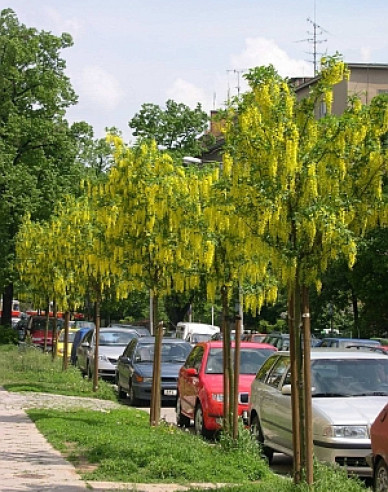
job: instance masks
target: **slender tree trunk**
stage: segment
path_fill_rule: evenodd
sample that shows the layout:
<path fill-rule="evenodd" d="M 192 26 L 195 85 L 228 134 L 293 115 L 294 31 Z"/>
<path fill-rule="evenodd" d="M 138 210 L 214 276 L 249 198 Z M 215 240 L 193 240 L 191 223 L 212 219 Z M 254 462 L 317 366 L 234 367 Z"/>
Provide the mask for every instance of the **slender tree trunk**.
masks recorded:
<path fill-rule="evenodd" d="M 49 300 L 48 298 L 47 303 L 46 318 L 44 334 L 44 343 L 43 350 L 45 354 L 47 350 L 48 333 L 49 329 L 50 305 Z"/>
<path fill-rule="evenodd" d="M 295 484 L 299 484 L 301 480 L 301 457 L 300 434 L 300 423 L 299 400 L 299 375 L 297 357 L 297 352 L 296 348 L 298 344 L 298 337 L 297 330 L 295 330 L 296 304 L 295 287 L 294 285 L 289 287 L 288 306 L 288 324 L 290 336 L 290 349 L 291 371 L 291 386 L 292 390 L 291 394 L 292 416 L 292 429 L 293 451 L 293 472 Z"/>
<path fill-rule="evenodd" d="M 240 315 L 236 316 L 235 335 L 235 341 L 234 364 L 234 380 L 233 403 L 232 413 L 233 417 L 233 428 L 232 435 L 234 440 L 237 440 L 238 436 L 238 404 L 239 390 L 240 368 L 240 357 L 241 335 L 241 327 L 242 321 Z"/>
<path fill-rule="evenodd" d="M 223 359 L 223 390 L 224 394 L 223 403 L 223 428 L 226 433 L 230 433 L 230 415 L 229 411 L 230 407 L 230 382 L 229 378 L 230 372 L 230 337 L 228 323 L 229 319 L 228 304 L 228 291 L 226 286 L 223 286 L 221 290 L 222 306 L 222 317 Z"/>
<path fill-rule="evenodd" d="M 56 357 L 57 353 L 56 352 L 57 342 L 58 328 L 57 330 L 58 324 L 58 315 L 56 302 L 54 299 L 53 304 L 53 312 L 54 320 L 53 335 L 52 354 L 52 359 L 53 361 Z"/>
<path fill-rule="evenodd" d="M 2 312 L 1 319 L 1 325 L 6 326 L 10 326 L 12 323 L 12 312 L 13 298 L 13 294 L 14 288 L 13 283 L 9 283 L 5 288 L 3 294 Z"/>
<path fill-rule="evenodd" d="M 95 345 L 94 350 L 93 373 L 93 390 L 95 393 L 98 389 L 98 370 L 99 350 L 100 328 L 101 321 L 100 314 L 100 300 L 99 296 L 95 303 Z"/>
<path fill-rule="evenodd" d="M 356 333 L 358 338 L 360 338 L 359 318 L 358 301 L 357 297 L 355 293 L 352 288 L 352 295 L 351 293 L 352 298 L 352 302 L 354 319 L 354 330 Z"/>
<path fill-rule="evenodd" d="M 162 350 L 163 328 L 163 322 L 159 322 L 156 326 L 154 360 L 153 367 L 152 390 L 151 398 L 150 419 L 150 426 L 158 426 L 160 419 L 161 395 L 161 360 Z"/>
<path fill-rule="evenodd" d="M 311 348 L 310 320 L 309 303 L 309 296 L 308 287 L 304 286 L 302 288 L 302 314 L 303 336 L 303 359 L 304 383 L 303 387 L 304 391 L 304 417 L 305 439 L 305 450 L 304 454 L 305 460 L 305 479 L 308 485 L 313 485 L 313 441 L 312 418 L 311 384 L 311 358 L 310 354 Z"/>
<path fill-rule="evenodd" d="M 64 322 L 64 346 L 63 357 L 62 366 L 63 370 L 67 370 L 68 366 L 68 347 L 69 331 L 70 311 L 66 311 L 65 313 Z"/>

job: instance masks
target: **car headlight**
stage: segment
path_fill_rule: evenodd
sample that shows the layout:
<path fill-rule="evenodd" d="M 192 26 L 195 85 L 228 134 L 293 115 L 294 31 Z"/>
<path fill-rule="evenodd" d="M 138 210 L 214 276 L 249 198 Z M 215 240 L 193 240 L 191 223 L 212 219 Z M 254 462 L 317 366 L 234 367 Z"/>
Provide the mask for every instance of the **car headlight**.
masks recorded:
<path fill-rule="evenodd" d="M 141 383 L 152 383 L 152 377 L 144 377 L 138 374 L 136 374 L 134 375 L 136 382 Z"/>
<path fill-rule="evenodd" d="M 218 402 L 223 402 L 224 400 L 224 395 L 221 393 L 212 393 L 212 400 L 214 400 Z"/>
<path fill-rule="evenodd" d="M 338 438 L 357 439 L 368 439 L 368 430 L 367 426 L 354 426 L 350 425 L 348 426 L 331 426 L 324 429 L 324 435 L 330 437 Z"/>

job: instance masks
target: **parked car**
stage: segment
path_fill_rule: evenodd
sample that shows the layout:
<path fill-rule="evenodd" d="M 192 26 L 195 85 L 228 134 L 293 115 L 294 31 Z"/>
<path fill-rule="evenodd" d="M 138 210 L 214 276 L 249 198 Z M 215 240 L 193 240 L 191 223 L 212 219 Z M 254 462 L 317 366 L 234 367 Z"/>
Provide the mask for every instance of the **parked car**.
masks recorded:
<path fill-rule="evenodd" d="M 109 327 L 120 328 L 127 328 L 133 330 L 137 332 L 139 336 L 151 336 L 149 329 L 143 326 L 134 325 L 126 324 L 110 324 Z"/>
<path fill-rule="evenodd" d="M 349 346 L 355 347 L 361 345 L 366 345 L 370 347 L 381 347 L 381 344 L 379 340 L 352 338 L 329 337 L 327 338 L 322 338 L 322 339 L 319 345 L 321 347 L 329 347 L 346 348 Z"/>
<path fill-rule="evenodd" d="M 311 348 L 312 416 L 314 455 L 319 461 L 343 466 L 348 472 L 364 476 L 371 476 L 372 471 L 366 459 L 371 450 L 369 427 L 388 400 L 388 382 L 383 382 L 379 375 L 381 369 L 388 373 L 388 356 L 379 353 L 363 351 L 355 351 L 343 349 Z M 262 444 L 264 453 L 271 462 L 274 450 L 292 456 L 292 418 L 291 393 L 290 356 L 288 352 L 278 352 L 265 362 L 252 383 L 248 423 L 255 433 L 258 441 Z"/>
<path fill-rule="evenodd" d="M 285 333 L 272 332 L 274 333 L 267 334 L 262 341 L 264 343 L 268 343 L 275 346 L 279 351 L 290 350 L 290 334 Z M 311 335 L 310 343 L 311 347 L 316 346 L 320 344 L 320 339 L 316 338 L 315 336 Z"/>
<path fill-rule="evenodd" d="M 373 474 L 374 492 L 384 492 L 388 490 L 388 404 L 386 404 L 374 421 L 370 430 L 372 452 L 368 460 L 373 468 Z"/>
<path fill-rule="evenodd" d="M 210 341 L 197 344 L 193 349 L 179 373 L 176 412 L 178 426 L 189 426 L 191 421 L 194 420 L 195 433 L 209 438 L 214 432 L 222 427 L 223 409 L 223 341 Z M 259 368 L 266 359 L 277 350 L 273 345 L 253 342 L 241 342 L 238 415 L 241 416 L 248 411 L 251 384 Z M 234 354 L 234 342 L 232 342 L 232 351 Z"/>
<path fill-rule="evenodd" d="M 122 398 L 128 396 L 131 405 L 135 405 L 141 401 L 150 401 L 152 384 L 154 352 L 155 348 L 155 337 L 142 337 L 133 340 L 129 343 L 122 355 L 119 358 L 116 373 L 116 382 L 118 389 L 119 396 Z M 177 382 L 179 370 L 182 365 L 185 361 L 192 348 L 190 344 L 182 339 L 172 338 L 162 338 L 161 367 L 161 402 L 175 402 L 177 393 Z"/>
<path fill-rule="evenodd" d="M 64 353 L 65 339 L 65 330 L 63 329 L 58 333 L 57 337 L 56 348 L 56 352 L 57 356 L 62 357 L 63 357 Z M 68 358 L 70 358 L 71 354 L 72 347 L 75 336 L 78 331 L 78 329 L 74 327 L 74 321 L 73 324 L 69 326 L 68 336 L 67 343 L 67 350 Z"/>
<path fill-rule="evenodd" d="M 70 361 L 73 365 L 77 366 L 77 351 L 78 347 L 82 341 L 83 338 L 85 337 L 86 333 L 94 329 L 95 327 L 94 323 L 91 324 L 94 326 L 88 326 L 88 325 L 80 327 L 75 334 L 71 349 Z M 76 323 L 75 327 L 79 327 L 78 323 Z"/>
<path fill-rule="evenodd" d="M 26 330 L 26 337 L 30 337 L 32 344 L 44 350 L 45 341 L 47 318 L 46 316 L 32 315 L 28 319 Z M 56 323 L 57 332 L 59 332 L 63 326 L 64 320 L 59 318 L 49 317 L 48 320 L 48 328 L 46 342 L 46 349 L 51 351 L 53 343 L 53 331 Z"/>
<path fill-rule="evenodd" d="M 242 340 L 244 341 L 259 342 L 263 342 L 264 340 L 267 335 L 262 333 L 247 333 L 242 336 Z"/>
<path fill-rule="evenodd" d="M 136 331 L 125 328 L 117 328 L 112 327 L 108 328 L 100 328 L 99 333 L 98 356 L 98 377 L 115 380 L 116 367 L 119 356 L 122 354 L 129 341 L 139 336 Z M 77 365 L 82 373 L 90 378 L 93 378 L 95 349 L 96 341 L 95 330 L 90 330 L 83 337 L 80 344 L 77 349 Z"/>

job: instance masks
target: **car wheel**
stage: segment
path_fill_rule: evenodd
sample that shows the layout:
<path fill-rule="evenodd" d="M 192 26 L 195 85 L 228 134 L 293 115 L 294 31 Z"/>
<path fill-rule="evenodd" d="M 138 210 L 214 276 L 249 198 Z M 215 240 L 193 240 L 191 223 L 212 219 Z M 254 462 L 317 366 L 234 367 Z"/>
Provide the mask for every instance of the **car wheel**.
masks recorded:
<path fill-rule="evenodd" d="M 132 383 L 130 381 L 128 394 L 129 404 L 132 406 L 136 406 L 134 405 L 138 404 L 138 400 L 135 395 L 135 392 L 134 392 Z"/>
<path fill-rule="evenodd" d="M 189 427 L 190 425 L 190 418 L 181 413 L 181 402 L 178 394 L 176 406 L 176 418 L 177 426 L 180 427 Z"/>
<path fill-rule="evenodd" d="M 384 461 L 383 459 L 380 459 L 376 467 L 374 477 L 375 475 L 374 482 L 374 491 L 377 492 L 386 492 L 388 489 L 388 469 L 387 465 Z"/>
<path fill-rule="evenodd" d="M 273 459 L 273 455 L 274 451 L 270 448 L 266 446 L 264 446 L 264 438 L 259 420 L 258 416 L 256 415 L 255 415 L 252 421 L 251 426 L 251 431 L 254 436 L 255 434 L 256 440 L 260 446 L 262 457 L 267 460 L 269 464 L 271 464 Z"/>
<path fill-rule="evenodd" d="M 200 435 L 206 438 L 208 438 L 212 437 L 213 433 L 207 429 L 206 430 L 204 419 L 203 411 L 202 407 L 200 403 L 198 403 L 195 409 L 194 420 L 194 428 L 195 434 Z"/>

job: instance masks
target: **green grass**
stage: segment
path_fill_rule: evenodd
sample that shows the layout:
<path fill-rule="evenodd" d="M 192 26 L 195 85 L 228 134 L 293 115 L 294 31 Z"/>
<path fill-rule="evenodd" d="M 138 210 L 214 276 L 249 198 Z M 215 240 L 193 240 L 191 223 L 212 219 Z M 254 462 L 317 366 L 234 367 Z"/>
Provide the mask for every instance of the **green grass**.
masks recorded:
<path fill-rule="evenodd" d="M 62 371 L 62 358 L 57 358 L 52 360 L 51 354 L 32 348 L 25 348 L 21 349 L 14 345 L 0 345 L 0 385 L 9 391 L 23 391 L 42 392 L 65 395 L 91 397 L 108 400 L 118 400 L 112 385 L 104 381 L 100 381 L 98 390 L 93 393 L 92 382 L 82 376 L 78 369 L 70 365 L 66 371 Z"/>

